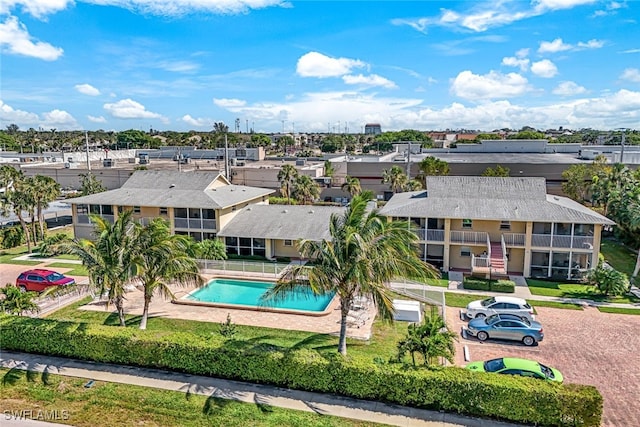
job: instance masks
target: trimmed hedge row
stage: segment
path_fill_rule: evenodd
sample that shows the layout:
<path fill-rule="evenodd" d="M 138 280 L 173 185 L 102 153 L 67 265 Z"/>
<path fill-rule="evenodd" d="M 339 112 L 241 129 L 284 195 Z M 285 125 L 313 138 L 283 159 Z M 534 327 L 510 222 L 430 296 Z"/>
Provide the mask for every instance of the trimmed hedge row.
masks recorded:
<path fill-rule="evenodd" d="M 397 364 L 376 364 L 371 361 L 331 354 L 322 354 L 310 349 L 288 350 L 265 344 L 251 346 L 244 342 L 227 341 L 217 336 L 205 338 L 187 332 L 174 332 L 159 337 L 150 332 L 136 329 L 0 315 L 0 349 L 70 357 L 93 361 L 173 370 L 199 375 L 205 375 L 326 393 L 333 393 L 363 399 L 389 402 L 397 404 L 538 425 L 559 426 L 600 426 L 602 412 L 602 398 L 595 387 L 579 385 L 557 385 L 533 379 L 476 373 L 460 368 L 420 369 Z"/>
<path fill-rule="evenodd" d="M 513 293 L 515 292 L 515 282 L 508 280 L 503 280 L 491 281 L 483 279 L 471 278 L 465 278 L 463 284 L 464 288 L 470 290 L 490 291 L 494 292 Z"/>

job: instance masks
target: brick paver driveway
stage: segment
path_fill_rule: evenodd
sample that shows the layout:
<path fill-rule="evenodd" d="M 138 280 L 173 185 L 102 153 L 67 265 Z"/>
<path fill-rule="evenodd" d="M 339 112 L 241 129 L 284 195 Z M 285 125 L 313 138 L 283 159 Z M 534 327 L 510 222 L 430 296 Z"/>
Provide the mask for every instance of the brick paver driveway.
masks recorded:
<path fill-rule="evenodd" d="M 457 346 L 456 364 L 464 365 L 462 346 L 468 345 L 471 361 L 483 360 L 505 356 L 530 358 L 555 367 L 563 373 L 566 382 L 588 384 L 596 386 L 604 397 L 604 410 L 603 425 L 609 427 L 625 427 L 640 426 L 640 316 L 602 313 L 592 306 L 582 311 L 546 308 L 536 308 L 545 333 L 544 341 L 537 346 L 529 348 L 519 343 L 495 342 L 488 341 L 483 344 L 472 338 L 466 340 L 460 337 Z M 450 308 L 447 312 L 448 323 L 458 331 L 466 322 L 460 321 L 458 309 Z"/>

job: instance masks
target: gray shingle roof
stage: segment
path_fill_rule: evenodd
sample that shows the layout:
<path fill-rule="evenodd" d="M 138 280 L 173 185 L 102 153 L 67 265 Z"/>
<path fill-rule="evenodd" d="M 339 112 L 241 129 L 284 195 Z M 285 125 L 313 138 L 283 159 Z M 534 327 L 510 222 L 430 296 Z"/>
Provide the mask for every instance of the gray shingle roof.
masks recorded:
<path fill-rule="evenodd" d="M 346 208 L 341 207 L 319 206 L 285 205 L 260 205 L 254 204 L 244 208 L 218 232 L 218 236 L 255 237 L 269 239 L 287 239 L 296 240 L 300 239 L 317 240 L 329 239 L 329 222 L 332 214 L 343 214 Z"/>
<path fill-rule="evenodd" d="M 566 197 L 546 195 L 545 178 L 462 177 L 427 177 L 427 190 L 395 194 L 380 211 L 381 214 L 394 217 L 412 217 L 498 220 L 583 223 L 590 224 L 615 224 L 611 220 Z"/>
<path fill-rule="evenodd" d="M 170 207 L 185 207 L 219 209 L 235 205 L 256 198 L 274 193 L 274 190 L 229 184 L 216 173 L 202 172 L 136 171 L 121 188 L 101 193 L 70 199 L 68 203 L 77 204 L 98 204 L 128 206 Z M 213 187 L 212 183 L 221 178 L 224 184 Z"/>

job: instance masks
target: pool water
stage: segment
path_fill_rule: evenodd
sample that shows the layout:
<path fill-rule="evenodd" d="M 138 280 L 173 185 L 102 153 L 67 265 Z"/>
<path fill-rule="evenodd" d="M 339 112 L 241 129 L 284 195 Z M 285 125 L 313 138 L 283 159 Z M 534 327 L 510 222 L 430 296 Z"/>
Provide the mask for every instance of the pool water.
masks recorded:
<path fill-rule="evenodd" d="M 184 299 L 194 301 L 255 307 L 316 312 L 322 312 L 326 310 L 333 298 L 333 294 L 320 296 L 314 295 L 312 291 L 305 287 L 301 287 L 297 290 L 292 292 L 284 299 L 262 301 L 261 297 L 275 284 L 271 282 L 244 280 L 220 278 L 216 278 L 208 282 L 205 286 L 194 291 L 187 295 Z"/>

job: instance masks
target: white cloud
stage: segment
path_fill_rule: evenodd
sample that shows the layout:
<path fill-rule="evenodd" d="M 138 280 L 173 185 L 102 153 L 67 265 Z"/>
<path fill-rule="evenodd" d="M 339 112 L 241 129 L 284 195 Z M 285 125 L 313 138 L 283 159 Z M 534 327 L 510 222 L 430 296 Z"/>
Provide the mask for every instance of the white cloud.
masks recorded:
<path fill-rule="evenodd" d="M 536 75 L 540 77 L 547 78 L 551 78 L 558 74 L 558 70 L 555 64 L 551 60 L 546 59 L 539 61 L 531 63 L 531 72 Z"/>
<path fill-rule="evenodd" d="M 150 118 L 154 118 L 165 119 L 160 114 L 149 111 L 141 104 L 131 99 L 124 99 L 114 103 L 104 103 L 103 108 L 115 118 L 127 119 Z"/>
<path fill-rule="evenodd" d="M 17 18 L 13 16 L 8 16 L 4 23 L 0 23 L 0 47 L 3 52 L 17 55 L 21 55 L 41 59 L 47 61 L 52 61 L 58 59 L 63 53 L 63 49 L 55 47 L 48 43 L 39 41 L 34 41 L 31 35 L 29 34 L 25 25 L 19 22 Z"/>
<path fill-rule="evenodd" d="M 65 9 L 68 5 L 73 4 L 73 0 L 3 0 L 0 4 L 0 14 L 9 14 L 11 10 L 19 6 L 21 10 L 37 18 L 42 18 L 47 15 L 52 14 Z"/>
<path fill-rule="evenodd" d="M 210 119 L 200 118 L 194 118 L 188 114 L 183 116 L 181 120 L 186 123 L 192 126 L 196 127 L 200 127 L 211 126 L 212 122 L 214 121 Z"/>
<path fill-rule="evenodd" d="M 96 96 L 100 95 L 100 91 L 96 88 L 89 84 L 79 84 L 74 86 L 75 89 L 79 92 L 86 95 L 91 96 Z"/>
<path fill-rule="evenodd" d="M 138 13 L 165 16 L 180 16 L 192 13 L 208 13 L 226 15 L 247 13 L 251 10 L 267 8 L 272 6 L 287 7 L 291 5 L 285 0 L 224 0 L 220 1 L 206 0 L 155 0 L 151 1 L 147 0 L 85 0 L 86 2 L 104 6 L 114 6 L 134 11 Z"/>
<path fill-rule="evenodd" d="M 636 68 L 626 68 L 620 77 L 621 79 L 630 81 L 636 83 L 640 83 L 640 69 Z"/>
<path fill-rule="evenodd" d="M 388 88 L 397 88 L 397 86 L 394 82 L 375 74 L 373 74 L 366 76 L 361 74 L 357 75 L 346 75 L 342 77 L 343 81 L 347 84 L 354 85 L 377 86 Z"/>
<path fill-rule="evenodd" d="M 514 67 L 519 67 L 521 71 L 526 71 L 528 70 L 530 61 L 526 58 L 510 57 L 504 57 L 502 60 L 502 65 L 504 65 Z"/>
<path fill-rule="evenodd" d="M 87 115 L 88 120 L 94 123 L 105 123 L 108 121 L 102 116 L 98 116 L 98 117 L 90 115 Z"/>
<path fill-rule="evenodd" d="M 572 46 L 563 42 L 561 38 L 557 38 L 550 42 L 545 41 L 541 42 L 537 53 L 553 53 L 570 50 L 572 49 Z"/>
<path fill-rule="evenodd" d="M 534 8 L 541 11 L 548 10 L 554 10 L 569 9 L 578 6 L 592 4 L 597 2 L 599 0 L 535 0 L 531 3 L 534 3 Z"/>
<path fill-rule="evenodd" d="M 317 52 L 310 52 L 298 58 L 296 73 L 302 77 L 317 77 L 321 78 L 330 77 L 339 77 L 351 73 L 352 69 L 367 67 L 363 61 L 346 58 L 333 58 Z"/>
<path fill-rule="evenodd" d="M 224 108 L 232 108 L 241 107 L 245 105 L 246 101 L 238 99 L 233 99 L 221 98 L 223 99 L 213 98 L 213 103 L 218 106 Z"/>
<path fill-rule="evenodd" d="M 156 65 L 160 68 L 170 72 L 189 73 L 198 70 L 200 67 L 200 65 L 196 63 L 188 61 L 164 61 Z"/>
<path fill-rule="evenodd" d="M 39 122 L 39 118 L 37 114 L 21 110 L 16 110 L 11 107 L 0 100 L 0 121 L 3 125 L 7 125 L 13 123 L 17 124 L 20 126 L 30 125 L 34 125 Z"/>
<path fill-rule="evenodd" d="M 451 92 L 459 97 L 472 100 L 476 100 L 513 97 L 519 96 L 531 90 L 526 78 L 516 73 L 503 74 L 493 71 L 485 75 L 477 75 L 467 70 L 458 74 L 452 82 L 451 87 Z"/>
<path fill-rule="evenodd" d="M 586 93 L 587 89 L 579 85 L 572 81 L 565 81 L 560 83 L 557 87 L 553 89 L 552 93 L 556 95 L 565 96 L 571 96 Z"/>
<path fill-rule="evenodd" d="M 47 112 L 43 114 L 43 120 L 41 126 L 45 128 L 52 129 L 54 128 L 60 130 L 72 130 L 81 129 L 81 127 L 76 120 L 71 114 L 64 110 L 54 109 L 53 111 Z"/>

